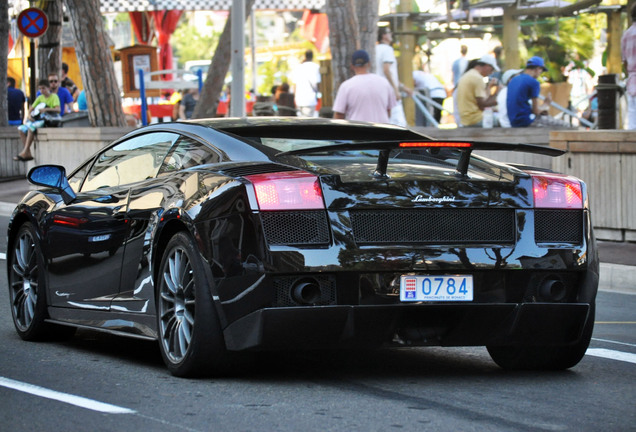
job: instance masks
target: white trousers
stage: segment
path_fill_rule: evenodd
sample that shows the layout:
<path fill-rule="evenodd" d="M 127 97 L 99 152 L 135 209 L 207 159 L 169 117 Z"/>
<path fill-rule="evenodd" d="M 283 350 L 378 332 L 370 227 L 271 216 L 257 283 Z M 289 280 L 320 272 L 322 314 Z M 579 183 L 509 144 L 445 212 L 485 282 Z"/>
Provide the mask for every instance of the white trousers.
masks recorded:
<path fill-rule="evenodd" d="M 636 95 L 632 95 L 626 94 L 627 102 L 627 118 L 628 122 L 627 125 L 627 129 L 632 130 L 636 130 Z"/>

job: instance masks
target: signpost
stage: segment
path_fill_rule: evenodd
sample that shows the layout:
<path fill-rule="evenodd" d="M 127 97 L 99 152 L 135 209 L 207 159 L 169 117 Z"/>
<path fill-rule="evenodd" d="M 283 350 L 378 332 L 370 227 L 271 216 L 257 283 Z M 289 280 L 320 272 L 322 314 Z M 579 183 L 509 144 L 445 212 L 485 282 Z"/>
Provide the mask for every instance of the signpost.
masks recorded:
<path fill-rule="evenodd" d="M 23 35 L 32 38 L 36 38 L 44 34 L 48 28 L 48 19 L 45 13 L 41 10 L 37 8 L 29 8 L 22 11 L 18 16 L 17 23 L 18 28 Z"/>
<path fill-rule="evenodd" d="M 46 15 L 41 9 L 35 8 L 27 8 L 18 15 L 17 24 L 19 31 L 25 36 L 31 38 L 30 49 L 30 57 L 29 66 L 31 71 L 30 74 L 30 94 L 35 96 L 36 83 L 36 79 L 35 75 L 36 71 L 35 59 L 36 59 L 34 39 L 44 34 L 48 28 L 48 19 Z"/>

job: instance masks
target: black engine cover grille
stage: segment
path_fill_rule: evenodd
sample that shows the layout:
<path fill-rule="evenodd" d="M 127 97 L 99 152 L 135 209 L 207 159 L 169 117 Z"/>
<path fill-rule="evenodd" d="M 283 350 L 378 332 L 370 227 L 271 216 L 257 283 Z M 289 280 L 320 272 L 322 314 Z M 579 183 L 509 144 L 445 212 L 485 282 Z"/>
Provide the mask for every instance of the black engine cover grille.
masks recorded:
<path fill-rule="evenodd" d="M 261 212 L 261 218 L 267 242 L 271 245 L 291 245 L 314 244 L 325 244 L 329 243 L 329 230 L 326 212 L 322 210 L 316 211 L 289 211 Z"/>
<path fill-rule="evenodd" d="M 535 210 L 535 241 L 538 243 L 561 243 L 582 244 L 583 238 L 583 210 Z"/>
<path fill-rule="evenodd" d="M 351 211 L 350 215 L 354 234 L 356 242 L 360 244 L 399 243 L 482 243 L 513 244 L 515 240 L 515 211 L 511 209 L 405 209 L 403 210 L 379 210 Z"/>

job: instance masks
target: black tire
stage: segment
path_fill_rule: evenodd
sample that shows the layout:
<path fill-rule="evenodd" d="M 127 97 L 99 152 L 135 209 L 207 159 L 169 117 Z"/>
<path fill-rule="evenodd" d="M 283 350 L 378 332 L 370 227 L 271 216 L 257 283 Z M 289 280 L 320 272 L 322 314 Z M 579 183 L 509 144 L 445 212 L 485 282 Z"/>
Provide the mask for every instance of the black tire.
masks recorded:
<path fill-rule="evenodd" d="M 228 357 L 220 325 L 203 266 L 203 261 L 190 236 L 185 232 L 179 232 L 171 238 L 161 261 L 157 285 L 157 315 L 160 351 L 167 367 L 173 375 L 181 377 L 190 377 L 222 373 L 226 371 L 229 363 Z"/>
<path fill-rule="evenodd" d="M 11 309 L 14 325 L 19 336 L 24 340 L 30 341 L 56 339 L 54 340 L 64 339 L 72 336 L 75 332 L 76 328 L 56 325 L 45 321 L 48 317 L 47 309 L 44 267 L 44 261 L 36 232 L 32 224 L 28 222 L 19 227 L 9 258 L 10 264 L 8 271 L 8 277 Z"/>
<path fill-rule="evenodd" d="M 573 367 L 579 363 L 584 356 L 587 349 L 590 343 L 593 331 L 595 316 L 595 304 L 591 303 L 590 309 L 581 339 L 575 344 L 564 346 L 487 346 L 488 352 L 495 363 L 504 369 L 511 370 L 563 370 Z"/>

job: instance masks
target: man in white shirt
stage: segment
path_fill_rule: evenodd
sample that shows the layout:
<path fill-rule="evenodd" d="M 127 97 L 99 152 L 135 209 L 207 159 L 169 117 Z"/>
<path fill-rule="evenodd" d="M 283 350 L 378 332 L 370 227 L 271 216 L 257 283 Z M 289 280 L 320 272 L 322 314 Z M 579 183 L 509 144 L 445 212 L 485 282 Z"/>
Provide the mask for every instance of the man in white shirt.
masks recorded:
<path fill-rule="evenodd" d="M 432 73 L 421 70 L 414 70 L 413 73 L 414 87 L 417 92 L 432 99 L 436 104 L 442 105 L 447 95 L 445 88 L 440 82 Z M 417 108 L 416 113 L 416 126 L 424 126 L 427 124 L 425 116 Z M 440 123 L 441 119 L 441 109 L 433 106 L 433 116 L 437 123 Z"/>
<path fill-rule="evenodd" d="M 293 85 L 292 91 L 295 96 L 295 103 L 302 116 L 311 117 L 316 117 L 316 108 L 318 101 L 318 86 L 321 81 L 320 69 L 319 65 L 313 62 L 313 51 L 309 49 L 305 53 L 305 58 L 303 62 L 295 68 L 291 76 L 291 80 Z"/>
<path fill-rule="evenodd" d="M 376 66 L 375 73 L 385 77 L 394 90 L 397 103 L 391 111 L 390 123 L 401 126 L 407 126 L 407 124 L 401 100 L 401 89 L 412 96 L 412 90 L 406 87 L 399 82 L 397 64 L 392 45 L 392 33 L 388 27 L 380 27 L 378 30 L 378 42 L 375 53 Z"/>

